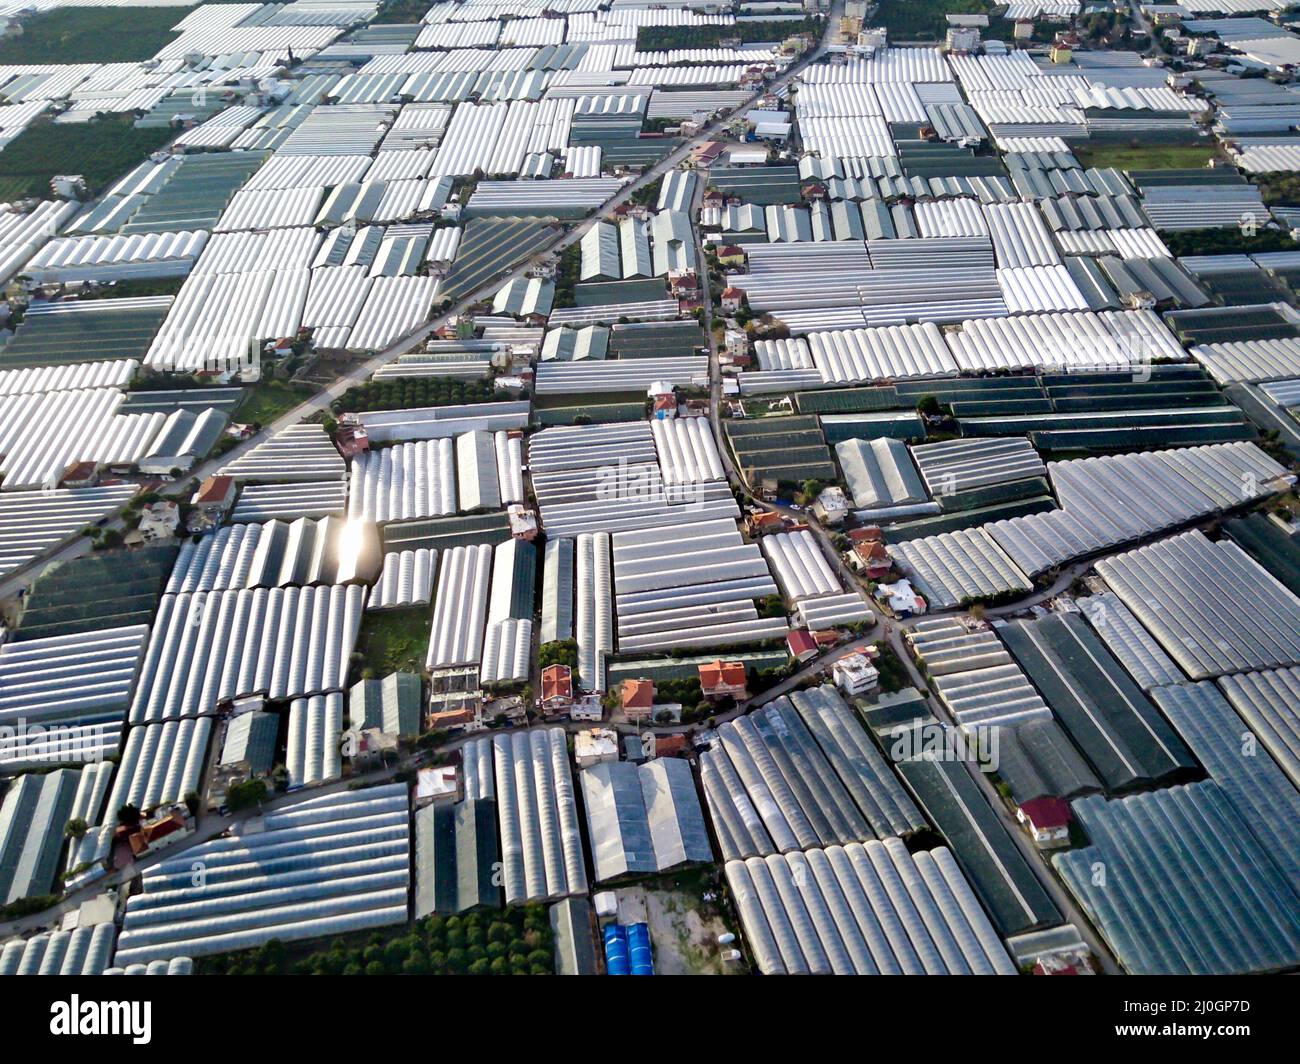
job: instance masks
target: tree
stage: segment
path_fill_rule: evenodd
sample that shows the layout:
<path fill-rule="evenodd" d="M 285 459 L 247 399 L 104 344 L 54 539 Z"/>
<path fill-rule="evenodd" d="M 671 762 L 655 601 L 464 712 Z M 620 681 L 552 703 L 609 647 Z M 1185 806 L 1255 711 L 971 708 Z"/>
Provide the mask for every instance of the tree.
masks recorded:
<path fill-rule="evenodd" d="M 138 827 L 141 821 L 141 812 L 139 808 L 133 804 L 127 803 L 120 808 L 117 813 L 117 817 L 118 823 L 132 830 Z"/>
<path fill-rule="evenodd" d="M 199 795 L 192 790 L 186 793 L 183 800 L 191 816 L 198 817 L 201 807 L 201 800 Z"/>
<path fill-rule="evenodd" d="M 402 972 L 406 975 L 423 975 L 430 974 L 428 960 L 426 956 L 422 953 L 416 952 L 407 957 L 402 966 Z"/>
<path fill-rule="evenodd" d="M 83 839 L 88 829 L 88 823 L 82 818 L 77 817 L 69 820 L 65 827 L 65 837 L 79 839 Z"/>
<path fill-rule="evenodd" d="M 226 803 L 230 810 L 237 811 L 254 807 L 258 805 L 266 799 L 268 791 L 265 781 L 261 779 L 251 779 L 232 784 L 228 789 Z"/>

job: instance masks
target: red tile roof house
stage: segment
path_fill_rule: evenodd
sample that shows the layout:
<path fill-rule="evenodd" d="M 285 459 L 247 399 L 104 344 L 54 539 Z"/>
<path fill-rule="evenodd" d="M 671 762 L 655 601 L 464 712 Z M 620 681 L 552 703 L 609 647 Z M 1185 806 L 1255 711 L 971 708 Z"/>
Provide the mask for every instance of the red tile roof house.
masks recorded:
<path fill-rule="evenodd" d="M 807 629 L 798 629 L 789 632 L 786 638 L 787 647 L 791 656 L 797 661 L 803 663 L 818 654 L 818 645 L 816 640 Z"/>
<path fill-rule="evenodd" d="M 687 748 L 687 737 L 680 732 L 667 735 L 657 735 L 655 742 L 655 751 L 656 757 L 674 756 L 683 753 Z"/>
<path fill-rule="evenodd" d="M 849 560 L 852 566 L 863 573 L 870 579 L 877 579 L 887 575 L 892 568 L 892 559 L 884 545 L 879 541 L 860 541 L 855 544 Z"/>
<path fill-rule="evenodd" d="M 1041 848 L 1051 848 L 1068 845 L 1069 839 L 1069 826 L 1072 816 L 1069 803 L 1060 798 L 1047 796 L 1027 800 L 1016 811 L 1017 820 L 1027 826 L 1034 841 Z"/>
<path fill-rule="evenodd" d="M 746 297 L 744 290 L 734 287 L 728 287 L 722 293 L 720 299 L 720 307 L 724 313 L 736 313 L 744 305 Z"/>
<path fill-rule="evenodd" d="M 542 691 L 541 706 L 545 713 L 562 713 L 567 711 L 572 703 L 572 679 L 570 666 L 562 664 L 553 664 L 542 670 Z"/>
<path fill-rule="evenodd" d="M 748 697 L 746 669 L 743 662 L 737 661 L 724 662 L 720 660 L 698 665 L 699 681 L 704 698 L 712 700 L 730 697 L 740 702 Z"/>
<path fill-rule="evenodd" d="M 655 686 L 652 680 L 644 679 L 627 679 L 622 682 L 621 695 L 624 717 L 629 720 L 642 720 L 650 718 L 654 711 Z"/>
<path fill-rule="evenodd" d="M 236 492 L 236 485 L 233 477 L 226 475 L 215 475 L 206 479 L 191 500 L 192 505 L 201 509 L 223 511 L 233 503 Z"/>

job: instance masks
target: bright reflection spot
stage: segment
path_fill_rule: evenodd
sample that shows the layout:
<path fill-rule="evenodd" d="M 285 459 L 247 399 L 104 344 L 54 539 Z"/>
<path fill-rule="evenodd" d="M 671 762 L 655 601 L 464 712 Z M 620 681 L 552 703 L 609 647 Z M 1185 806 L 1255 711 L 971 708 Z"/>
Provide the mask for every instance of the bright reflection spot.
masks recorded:
<path fill-rule="evenodd" d="M 365 522 L 359 519 L 352 519 L 345 522 L 337 543 L 337 567 L 340 579 L 351 578 L 357 572 L 365 539 Z"/>

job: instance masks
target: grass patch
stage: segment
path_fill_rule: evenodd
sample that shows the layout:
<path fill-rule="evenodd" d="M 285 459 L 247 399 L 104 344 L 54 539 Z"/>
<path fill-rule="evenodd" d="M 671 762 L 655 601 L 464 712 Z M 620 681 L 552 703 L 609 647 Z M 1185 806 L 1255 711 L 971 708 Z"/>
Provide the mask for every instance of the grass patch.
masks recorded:
<path fill-rule="evenodd" d="M 270 379 L 262 381 L 246 390 L 245 396 L 233 413 L 233 419 L 239 422 L 263 426 L 269 425 L 286 412 L 312 396 L 315 390 L 307 384 Z"/>
<path fill-rule="evenodd" d="M 1212 145 L 1189 145 L 1154 144 L 1142 146 L 1119 145 L 1077 146 L 1073 152 L 1082 166 L 1126 170 L 1203 168 L 1212 160 L 1221 158 L 1221 152 Z"/>
<path fill-rule="evenodd" d="M 171 29 L 194 7 L 69 7 L 43 12 L 21 20 L 22 33 L 0 39 L 0 64 L 55 64 L 133 62 L 150 59 L 165 45 L 180 36 Z"/>
<path fill-rule="evenodd" d="M 413 609 L 368 613 L 364 616 L 356 647 L 362 656 L 362 668 L 373 670 L 375 677 L 383 677 L 396 670 L 423 673 L 432 620 L 430 611 L 426 606 Z"/>
<path fill-rule="evenodd" d="M 92 194 L 98 194 L 104 187 L 168 142 L 173 135 L 169 128 L 135 128 L 131 115 L 103 115 L 85 123 L 55 124 L 51 119 L 38 119 L 25 129 L 0 152 L 0 186 L 11 196 L 50 196 L 50 178 L 60 174 L 78 174 L 84 176 Z"/>

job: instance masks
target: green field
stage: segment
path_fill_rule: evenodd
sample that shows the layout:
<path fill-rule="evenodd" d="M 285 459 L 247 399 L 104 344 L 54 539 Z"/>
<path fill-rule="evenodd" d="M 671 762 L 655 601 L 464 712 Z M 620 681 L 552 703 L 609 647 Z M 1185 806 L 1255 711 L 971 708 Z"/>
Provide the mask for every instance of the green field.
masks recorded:
<path fill-rule="evenodd" d="M 1114 168 L 1125 170 L 1197 168 L 1203 167 L 1211 160 L 1220 157 L 1220 152 L 1212 145 L 1185 145 L 1153 144 L 1148 146 L 1114 145 L 1079 146 L 1074 149 L 1075 156 L 1083 167 Z"/>
<path fill-rule="evenodd" d="M 689 48 L 716 48 L 721 40 L 737 38 L 743 43 L 763 43 L 783 40 L 796 34 L 808 33 L 820 38 L 823 26 L 819 19 L 797 18 L 788 20 L 759 21 L 718 26 L 640 27 L 637 32 L 637 49 L 641 51 Z"/>
<path fill-rule="evenodd" d="M 268 426 L 280 416 L 314 394 L 314 389 L 306 384 L 269 379 L 262 381 L 248 389 L 245 397 L 232 415 L 234 420 L 242 423 Z"/>
<path fill-rule="evenodd" d="M 869 23 L 886 27 L 891 41 L 943 41 L 947 29 L 946 14 L 990 14 L 996 6 L 986 0 L 881 0 Z M 991 26 L 997 21 L 990 16 Z"/>
<path fill-rule="evenodd" d="M 165 45 L 179 36 L 171 29 L 193 9 L 189 7 L 118 7 L 72 7 L 43 12 L 21 20 L 22 34 L 10 34 L 0 41 L 0 64 L 54 64 L 132 62 L 150 59 Z"/>
<path fill-rule="evenodd" d="M 375 22 L 379 24 L 389 25 L 394 24 L 414 24 L 420 22 L 424 14 L 428 12 L 431 6 L 428 0 L 387 0 L 381 7 Z"/>
<path fill-rule="evenodd" d="M 336 412 L 357 412 L 454 405 L 492 401 L 497 397 L 490 381 L 463 380 L 455 378 L 439 378 L 412 377 L 367 382 L 349 390 L 332 405 Z"/>
<path fill-rule="evenodd" d="M 396 671 L 423 673 L 432 620 L 431 610 L 425 606 L 414 609 L 385 611 L 365 614 L 356 648 L 362 655 L 362 667 L 372 669 L 375 676 L 381 677 Z"/>
<path fill-rule="evenodd" d="M 9 195 L 49 197 L 49 180 L 57 174 L 78 174 L 84 176 L 92 194 L 98 194 L 106 186 L 166 143 L 174 134 L 167 128 L 140 129 L 133 126 L 130 115 L 105 115 L 84 123 L 58 124 L 45 118 L 33 122 L 0 152 L 0 189 Z"/>

